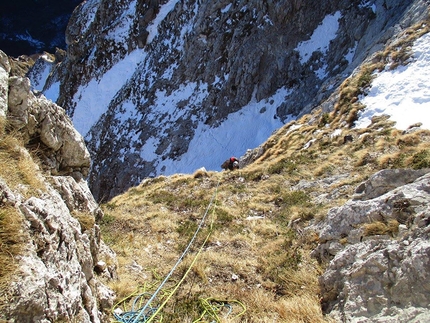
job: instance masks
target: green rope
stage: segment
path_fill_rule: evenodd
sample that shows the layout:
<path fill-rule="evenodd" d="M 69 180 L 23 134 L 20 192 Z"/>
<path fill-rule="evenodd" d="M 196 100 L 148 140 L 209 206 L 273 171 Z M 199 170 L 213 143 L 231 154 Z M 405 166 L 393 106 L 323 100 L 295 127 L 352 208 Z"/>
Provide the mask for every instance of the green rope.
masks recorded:
<path fill-rule="evenodd" d="M 154 307 L 151 305 L 154 301 L 163 287 L 179 264 L 180 264 L 188 252 L 198 233 L 202 227 L 209 211 L 216 198 L 221 178 L 219 178 L 214 193 L 197 229 L 183 253 L 171 270 L 154 293 L 150 297 L 149 299 L 143 307 L 136 306 L 136 310 L 134 306 L 138 303 L 141 305 L 144 296 L 149 295 L 146 291 L 139 294 L 133 294 L 125 298 L 125 301 L 135 297 L 131 311 L 125 311 L 121 313 L 116 313 L 115 309 L 119 307 L 114 307 L 113 314 L 118 323 L 147 323 L 153 320 L 176 291 L 184 280 L 186 276 L 197 259 L 212 232 L 213 218 L 211 223 L 209 232 L 200 249 L 194 258 L 190 266 L 180 281 L 170 293 L 162 304 L 158 307 Z M 214 215 L 215 207 L 212 212 L 212 216 Z M 119 304 L 123 304 L 122 300 Z"/>
<path fill-rule="evenodd" d="M 234 318 L 241 316 L 246 312 L 246 308 L 244 304 L 239 301 L 235 300 L 221 300 L 213 298 L 205 298 L 199 300 L 203 310 L 201 316 L 196 320 L 192 322 L 195 323 L 202 322 L 204 318 L 208 318 L 212 320 L 211 322 L 215 322 L 217 323 L 222 322 L 219 316 L 225 308 L 228 312 L 223 315 L 226 317 L 231 315 L 233 311 L 233 306 L 237 305 L 241 308 L 240 312 L 233 317 Z"/>

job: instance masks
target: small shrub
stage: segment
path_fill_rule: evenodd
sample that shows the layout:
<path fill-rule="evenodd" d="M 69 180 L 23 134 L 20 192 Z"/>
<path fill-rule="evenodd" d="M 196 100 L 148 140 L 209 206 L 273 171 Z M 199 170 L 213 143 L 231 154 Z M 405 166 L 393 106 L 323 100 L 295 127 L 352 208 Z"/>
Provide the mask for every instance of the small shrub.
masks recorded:
<path fill-rule="evenodd" d="M 412 156 L 412 160 L 411 167 L 414 169 L 430 168 L 430 154 L 429 150 L 422 150 L 416 153 Z"/>
<path fill-rule="evenodd" d="M 268 171 L 269 174 L 280 174 L 283 172 L 290 174 L 297 169 L 297 165 L 294 161 L 285 159 L 278 162 L 269 166 Z"/>
<path fill-rule="evenodd" d="M 73 213 L 72 211 L 72 216 L 76 218 L 78 221 L 80 223 L 82 232 L 89 231 L 91 231 L 94 227 L 95 223 L 95 219 L 93 215 L 91 213 L 87 212 L 74 211 Z"/>
<path fill-rule="evenodd" d="M 209 206 L 209 201 L 205 199 L 200 197 L 201 198 L 191 197 L 186 197 L 188 198 L 180 199 L 178 201 L 179 205 L 177 205 L 181 208 L 192 208 L 207 207 L 208 204 Z"/>
<path fill-rule="evenodd" d="M 319 121 L 319 122 L 318 126 L 320 127 L 324 127 L 325 125 L 330 123 L 331 119 L 330 114 L 328 113 L 323 113 Z"/>
<path fill-rule="evenodd" d="M 177 195 L 166 190 L 159 190 L 152 193 L 149 198 L 151 199 L 153 203 L 158 204 L 164 204 L 171 207 L 176 202 L 180 199 Z"/>
<path fill-rule="evenodd" d="M 283 195 L 282 196 L 282 201 L 284 205 L 289 206 L 303 206 L 309 203 L 310 199 L 309 195 L 306 192 L 302 191 L 290 191 L 292 192 L 288 192 Z"/>
<path fill-rule="evenodd" d="M 398 231 L 398 227 L 399 223 L 395 220 L 391 220 L 386 223 L 380 221 L 376 221 L 371 223 L 367 223 L 363 225 L 363 232 L 364 236 L 381 235 L 389 235 L 393 237 Z"/>
<path fill-rule="evenodd" d="M 248 173 L 244 174 L 244 178 L 248 180 L 255 181 L 259 181 L 263 178 L 264 174 L 263 171 L 254 171 L 252 172 L 246 172 Z"/>
<path fill-rule="evenodd" d="M 314 210 L 303 210 L 298 213 L 299 218 L 304 221 L 308 221 L 314 218 L 315 215 Z"/>
<path fill-rule="evenodd" d="M 362 89 L 367 87 L 370 86 L 370 85 L 372 81 L 375 77 L 375 75 L 373 75 L 373 73 L 376 68 L 371 68 L 370 66 L 365 68 L 364 68 L 361 73 L 360 72 L 356 83 L 358 87 Z"/>
<path fill-rule="evenodd" d="M 356 166 L 358 167 L 363 166 L 374 163 L 375 161 L 375 157 L 371 154 L 367 152 L 368 153 L 365 153 L 361 154 L 357 161 L 355 165 Z"/>
<path fill-rule="evenodd" d="M 327 163 L 323 163 L 321 166 L 314 170 L 315 177 L 316 176 L 320 176 L 330 174 L 334 173 L 333 172 L 336 168 L 336 166 L 329 162 L 325 162 Z"/>
<path fill-rule="evenodd" d="M 187 220 L 180 223 L 176 230 L 180 235 L 186 237 L 190 237 L 194 234 L 197 229 L 198 226 L 196 222 L 188 220 Z"/>
<path fill-rule="evenodd" d="M 218 222 L 223 225 L 227 224 L 232 222 L 234 218 L 230 213 L 223 209 L 219 208 L 218 207 L 215 211 L 216 217 L 217 222 Z"/>
<path fill-rule="evenodd" d="M 398 139 L 396 143 L 399 147 L 412 147 L 417 146 L 420 142 L 421 141 L 419 137 L 420 136 L 410 135 L 405 135 Z"/>

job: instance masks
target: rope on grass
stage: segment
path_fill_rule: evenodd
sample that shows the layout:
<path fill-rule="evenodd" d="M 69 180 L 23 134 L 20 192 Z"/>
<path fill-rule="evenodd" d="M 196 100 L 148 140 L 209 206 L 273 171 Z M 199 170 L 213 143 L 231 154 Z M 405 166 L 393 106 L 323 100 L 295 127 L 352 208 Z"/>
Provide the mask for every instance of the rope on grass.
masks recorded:
<path fill-rule="evenodd" d="M 202 307 L 203 311 L 201 315 L 197 320 L 193 321 L 193 323 L 206 322 L 205 318 L 207 319 L 209 318 L 213 320 L 209 322 L 214 322 L 218 323 L 222 322 L 220 316 L 221 314 L 225 317 L 232 315 L 234 305 L 238 305 L 241 309 L 239 313 L 234 315 L 233 319 L 238 317 L 242 315 L 246 312 L 246 308 L 244 304 L 239 301 L 235 300 L 221 300 L 213 298 L 206 298 L 199 300 Z M 225 313 L 223 314 L 223 309 Z"/>
<path fill-rule="evenodd" d="M 219 177 L 214 193 L 204 214 L 194 234 L 189 243 L 180 257 L 162 282 L 143 307 L 140 307 L 143 297 L 149 293 L 145 292 L 138 294 L 133 294 L 126 298 L 115 306 L 113 309 L 113 314 L 116 320 L 121 323 L 148 323 L 153 320 L 185 279 L 198 257 L 212 232 L 212 222 L 210 228 L 209 233 L 203 243 L 188 269 L 183 276 L 181 280 L 170 293 L 164 302 L 159 307 L 155 307 L 151 305 L 165 284 L 189 251 L 190 248 L 196 238 L 206 219 L 208 213 L 212 205 L 216 198 L 221 177 Z M 114 312 L 118 304 L 124 303 L 124 302 L 134 297 L 135 297 L 131 311 L 119 313 Z M 137 303 L 139 303 L 139 307 L 134 308 Z M 214 207 L 212 214 L 214 214 L 215 209 Z"/>

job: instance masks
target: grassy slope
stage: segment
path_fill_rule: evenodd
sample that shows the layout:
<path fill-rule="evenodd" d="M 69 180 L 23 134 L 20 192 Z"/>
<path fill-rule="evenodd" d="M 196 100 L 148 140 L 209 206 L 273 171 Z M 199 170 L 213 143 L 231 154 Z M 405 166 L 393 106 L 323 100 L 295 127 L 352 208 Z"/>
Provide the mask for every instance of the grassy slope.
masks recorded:
<path fill-rule="evenodd" d="M 177 175 L 145 180 L 139 185 L 104 205 L 105 217 L 102 224 L 103 239 L 118 253 L 120 279 L 110 286 L 117 292 L 119 300 L 130 295 L 138 289 L 153 292 L 171 269 L 190 240 L 206 211 L 212 197 L 216 192 L 215 207 L 211 208 L 204 226 L 186 257 L 159 294 L 161 300 L 185 274 L 207 234 L 211 232 L 209 239 L 184 281 L 161 311 L 164 322 L 192 322 L 206 313 L 203 299 L 230 300 L 235 310 L 222 322 L 325 322 L 319 304 L 318 276 L 324 270 L 308 255 L 318 242 L 318 234 L 305 229 L 310 223 L 322 219 L 330 208 L 342 204 L 349 199 L 358 184 L 380 169 L 389 168 L 417 168 L 430 167 L 430 131 L 420 130 L 407 134 L 393 128 L 393 123 L 383 117 L 375 118 L 373 124 L 366 129 L 357 130 L 351 127 L 361 107 L 357 99 L 371 82 L 373 71 L 383 68 L 387 64 L 405 64 L 410 56 L 408 49 L 414 39 L 428 31 L 428 27 L 419 24 L 406 31 L 397 42 L 376 55 L 341 86 L 332 112 L 324 114 L 319 110 L 281 128 L 264 145 L 265 153 L 251 165 L 235 172 L 197 172 L 193 175 Z M 234 317 L 243 310 L 235 301 L 247 307 L 245 313 L 239 317 Z M 342 129 L 342 135 L 335 137 L 331 136 L 335 129 Z M 344 143 L 345 135 L 351 135 L 354 141 Z M 311 142 L 310 148 L 303 148 Z M 207 314 L 204 319 L 211 320 Z"/>
<path fill-rule="evenodd" d="M 377 54 L 372 62 L 365 66 L 341 86 L 338 99 L 332 112 L 323 114 L 320 110 L 282 128 L 264 144 L 265 153 L 257 161 L 241 170 L 233 172 L 209 172 L 149 179 L 103 206 L 106 215 L 101 223 L 103 238 L 118 254 L 120 279 L 111 283 L 120 298 L 130 295 L 139 287 L 149 291 L 154 290 L 176 262 L 198 225 L 216 191 L 215 209 L 211 208 L 204 226 L 188 254 L 159 295 L 164 296 L 183 275 L 209 232 L 211 223 L 213 229 L 208 241 L 196 262 L 180 287 L 163 309 L 163 322 L 190 322 L 200 317 L 206 308 L 200 299 L 210 298 L 230 301 L 235 310 L 224 322 L 324 322 L 320 309 L 317 278 L 323 269 L 308 255 L 318 242 L 317 234 L 304 229 L 311 222 L 325 217 L 328 209 L 345 202 L 351 195 L 357 184 L 379 169 L 408 167 L 419 168 L 430 166 L 430 132 L 423 129 L 407 135 L 398 131 L 384 118 L 375 119 L 373 126 L 363 130 L 353 130 L 347 126 L 353 122 L 359 107 L 357 98 L 371 81 L 371 73 L 388 62 L 403 63 L 409 58 L 407 50 L 412 40 L 428 30 L 428 26 L 415 26 L 407 31 L 398 43 Z M 24 148 L 24 141 L 19 139 L 19 134 L 6 131 L 5 120 L 0 120 L 0 176 L 10 188 L 26 197 L 37 196 L 45 189 L 36 164 Z M 11 205 L 6 205 L 2 197 L 0 204 L 0 287 L 9 282 L 17 265 L 13 260 L 14 256 L 22 252 L 25 244 L 20 215 Z M 342 126 L 342 136 L 331 138 L 333 131 Z M 343 144 L 344 135 L 353 135 L 354 141 Z M 246 307 L 245 313 L 237 318 L 233 317 L 242 311 L 241 303 Z M 316 141 L 307 149 L 302 148 L 312 140 Z M 5 300 L 0 292 L 0 306 Z M 320 199 L 328 193 L 328 198 Z"/>
<path fill-rule="evenodd" d="M 308 256 L 318 241 L 317 233 L 302 230 L 311 222 L 323 218 L 330 207 L 342 204 L 349 198 L 358 184 L 379 169 L 394 167 L 407 167 L 418 168 L 430 166 L 430 132 L 423 129 L 406 135 L 392 128 L 390 123 L 382 117 L 369 129 L 359 131 L 345 129 L 341 137 L 331 138 L 332 129 L 306 123 L 307 116 L 297 122 L 304 126 L 290 133 L 288 124 L 267 141 L 274 143 L 259 160 L 241 170 L 232 172 L 197 172 L 193 175 L 178 175 L 147 180 L 104 206 L 106 216 L 102 225 L 103 238 L 118 252 L 120 280 L 112 286 L 120 298 L 128 295 L 141 285 L 148 284 L 156 286 L 172 267 L 187 244 L 204 214 L 214 193 L 216 192 L 215 210 L 209 212 L 208 219 L 189 255 L 173 275 L 173 282 L 179 281 L 201 244 L 213 220 L 213 231 L 208 242 L 181 287 L 165 307 L 164 314 L 168 322 L 187 322 L 199 317 L 202 309 L 198 299 L 210 297 L 238 300 L 246 305 L 248 311 L 239 319 L 230 321 L 257 322 L 287 321 L 292 322 L 324 322 L 319 306 L 317 277 L 323 269 Z M 332 181 L 330 185 L 308 185 L 302 190 L 291 189 L 301 181 L 315 183 L 324 178 L 334 178 L 340 174 L 348 175 Z M 332 192 L 333 198 L 319 204 L 318 196 Z M 355 138 L 353 142 L 343 143 L 343 137 L 349 133 Z M 312 138 L 318 138 L 307 150 L 301 148 Z M 133 261 L 141 266 L 141 270 L 132 270 Z"/>

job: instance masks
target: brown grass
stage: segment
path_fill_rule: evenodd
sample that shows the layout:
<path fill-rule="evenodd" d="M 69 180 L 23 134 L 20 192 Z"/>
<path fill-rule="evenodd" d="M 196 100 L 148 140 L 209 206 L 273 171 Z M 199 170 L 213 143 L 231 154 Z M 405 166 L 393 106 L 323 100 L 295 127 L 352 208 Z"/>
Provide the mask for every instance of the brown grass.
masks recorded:
<path fill-rule="evenodd" d="M 398 229 L 399 223 L 395 220 L 391 220 L 386 223 L 380 221 L 376 221 L 371 223 L 367 223 L 363 225 L 363 232 L 364 236 L 383 235 L 389 235 L 393 237 L 398 233 Z"/>
<path fill-rule="evenodd" d="M 12 277 L 13 277 L 18 265 L 18 261 L 16 260 L 16 256 L 22 253 L 25 242 L 25 237 L 22 230 L 22 217 L 14 207 L 2 205 L 0 200 L 0 291 L 0 304 L 6 304 L 7 300 L 3 298 L 6 296 L 2 293 L 8 288 L 6 288 L 10 283 Z"/>
<path fill-rule="evenodd" d="M 95 220 L 94 216 L 89 212 L 73 211 L 72 214 L 72 216 L 76 218 L 78 221 L 80 223 L 82 232 L 88 231 L 92 231 L 93 227 L 94 229 Z"/>
<path fill-rule="evenodd" d="M 202 218 L 216 190 L 216 199 L 201 230 L 189 252 L 161 293 L 166 294 L 183 276 L 188 269 L 207 235 L 211 233 L 197 260 L 180 287 L 163 310 L 163 318 L 170 322 L 192 322 L 200 317 L 211 321 L 203 312 L 202 299 L 229 300 L 236 305 L 235 313 L 241 310 L 236 301 L 246 306 L 246 312 L 239 317 L 223 316 L 220 322 L 330 322 L 322 313 L 319 298 L 318 277 L 323 269 L 309 257 L 318 242 L 318 235 L 304 230 L 309 223 L 322 220 L 330 208 L 345 203 L 352 195 L 357 185 L 381 168 L 401 167 L 422 168 L 429 164 L 430 133 L 424 129 L 407 134 L 394 128 L 394 123 L 385 116 L 375 117 L 367 129 L 355 129 L 351 127 L 361 107 L 358 98 L 371 84 L 374 71 L 384 68 L 387 63 L 399 62 L 406 65 L 408 58 L 408 47 L 398 43 L 375 55 L 373 59 L 341 86 L 339 100 L 331 113 L 317 111 L 285 126 L 272 135 L 263 146 L 264 153 L 250 165 L 233 172 L 211 172 L 197 171 L 191 175 L 177 175 L 144 180 L 141 184 L 103 206 L 105 217 L 101 225 L 103 238 L 118 254 L 120 280 L 111 285 L 121 298 L 134 291 L 131 285 L 137 288 L 143 286 L 152 292 L 168 273 L 186 247 Z M 366 235 L 388 234 L 394 236 L 399 224 L 391 221 L 366 224 L 363 228 Z M 422 31 L 405 33 L 404 45 L 408 43 Z M 300 182 L 314 183 L 301 190 L 291 189 Z M 342 128 L 342 135 L 332 139 L 331 134 L 338 128 Z M 324 183 L 325 179 L 346 174 L 337 181 Z M 315 203 L 322 195 L 330 195 L 323 204 Z M 344 135 L 351 135 L 354 141 L 344 143 Z M 311 140 L 315 140 L 313 144 L 303 149 Z"/>
<path fill-rule="evenodd" d="M 118 253 L 120 281 L 111 285 L 121 298 L 132 292 L 130 285 L 137 287 L 146 284 L 156 286 L 165 277 L 189 242 L 217 187 L 215 209 L 210 210 L 210 214 L 189 254 L 173 275 L 166 289 L 170 290 L 186 271 L 206 235 L 212 227 L 211 236 L 191 271 L 163 311 L 164 318 L 171 322 L 191 322 L 201 315 L 201 299 L 212 298 L 235 300 L 246 305 L 246 312 L 239 318 L 222 318 L 226 322 L 269 322 L 287 320 L 294 322 L 327 322 L 320 309 L 317 278 L 322 270 L 308 256 L 319 240 L 315 234 L 305 235 L 302 230 L 309 221 L 320 221 L 331 207 L 344 203 L 352 195 L 357 184 L 382 167 L 427 165 L 430 140 L 429 131 L 419 130 L 407 135 L 393 128 L 393 123 L 385 117 L 374 118 L 370 128 L 357 130 L 345 128 L 342 135 L 349 134 L 355 139 L 345 144 L 342 138 L 330 138 L 333 129 L 320 129 L 318 124 L 307 125 L 290 132 L 287 126 L 272 136 L 270 148 L 254 163 L 234 172 L 207 172 L 204 176 L 178 175 L 149 179 L 103 206 L 105 213 L 105 222 L 101 224 L 103 237 Z M 290 188 L 302 180 L 322 179 L 346 172 L 349 176 L 328 186 L 315 185 L 296 192 Z M 395 222 L 366 224 L 363 228 L 366 235 L 384 234 L 395 235 L 397 226 Z M 335 190 L 340 192 L 324 205 L 315 204 L 314 198 Z M 319 142 L 305 150 L 304 145 L 313 138 L 318 138 Z M 141 270 L 133 270 L 133 264 L 140 266 Z"/>
<path fill-rule="evenodd" d="M 131 292 L 130 283 L 134 281 L 134 286 L 157 282 L 160 277 L 164 277 L 188 242 L 202 216 L 213 194 L 218 180 L 221 180 L 218 191 L 215 211 L 211 214 L 202 230 L 202 235 L 207 234 L 210 227 L 215 228 L 202 254 L 170 305 L 166 306 L 165 315 L 170 322 L 182 322 L 185 317 L 196 317 L 200 316 L 198 297 L 214 297 L 245 302 L 248 311 L 242 316 L 241 321 L 252 321 L 260 317 L 262 322 L 270 318 L 280 317 L 280 313 L 271 313 L 276 291 L 290 291 L 288 279 L 297 287 L 297 281 L 301 282 L 300 290 L 316 292 L 316 274 L 307 274 L 315 278 L 311 281 L 307 278 L 293 280 L 294 274 L 288 274 L 287 268 L 297 271 L 299 276 L 305 277 L 307 270 L 315 270 L 309 259 L 298 257 L 303 252 L 295 247 L 290 250 L 280 251 L 286 246 L 291 246 L 291 238 L 286 222 L 282 225 L 269 219 L 278 212 L 279 207 L 274 204 L 273 193 L 280 195 L 287 194 L 278 188 L 285 177 L 279 176 L 278 180 L 258 182 L 247 180 L 246 184 L 242 184 L 240 175 L 244 175 L 248 170 L 243 170 L 236 172 L 210 173 L 208 178 L 195 178 L 185 175 L 178 177 L 167 178 L 161 182 L 145 183 L 114 199 L 104 208 L 108 223 L 101 223 L 103 236 L 113 243 L 119 258 L 121 282 L 116 282 L 110 286 L 122 297 Z M 203 237 L 197 237 L 197 244 L 172 277 L 173 282 L 177 282 L 190 264 Z M 307 201 L 306 193 L 283 195 L 290 207 L 294 204 L 302 204 Z M 184 202 L 195 196 L 205 204 L 190 204 L 184 207 Z M 143 268 L 139 273 L 130 272 L 133 259 Z M 268 305 L 260 305 L 256 309 L 252 304 L 256 295 Z M 275 268 L 282 268 L 282 276 L 276 277 L 281 272 Z M 278 305 L 279 311 L 284 311 L 284 306 Z M 122 238 L 112 239 L 114 233 Z M 237 322 L 237 320 L 226 319 L 226 322 Z M 164 200 L 160 203 L 160 195 L 164 196 Z"/>
<path fill-rule="evenodd" d="M 8 186 L 12 189 L 16 189 L 20 187 L 22 195 L 27 196 L 38 195 L 38 192 L 46 190 L 43 180 L 39 177 L 39 168 L 29 153 L 24 147 L 24 142 L 21 138 L 20 134 L 16 132 L 10 132 L 6 131 L 6 121 L 0 117 L 0 177 L 4 179 Z"/>

